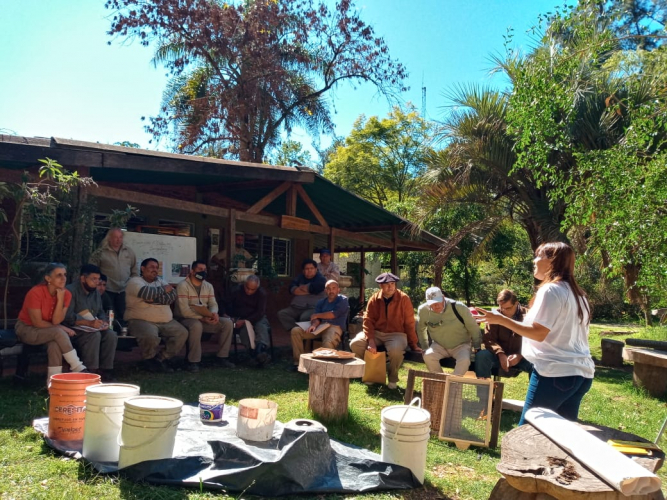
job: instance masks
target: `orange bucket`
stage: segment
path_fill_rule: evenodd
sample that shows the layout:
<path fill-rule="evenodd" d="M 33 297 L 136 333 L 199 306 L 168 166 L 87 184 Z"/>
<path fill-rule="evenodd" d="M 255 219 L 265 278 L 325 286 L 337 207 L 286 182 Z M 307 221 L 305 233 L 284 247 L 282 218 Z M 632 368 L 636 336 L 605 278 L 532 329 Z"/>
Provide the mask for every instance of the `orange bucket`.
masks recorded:
<path fill-rule="evenodd" d="M 100 383 L 100 376 L 92 373 L 72 373 L 54 374 L 50 379 L 49 386 L 50 401 L 49 406 L 49 414 L 48 437 L 55 440 L 71 441 L 82 440 L 84 436 L 85 410 L 86 387 Z"/>

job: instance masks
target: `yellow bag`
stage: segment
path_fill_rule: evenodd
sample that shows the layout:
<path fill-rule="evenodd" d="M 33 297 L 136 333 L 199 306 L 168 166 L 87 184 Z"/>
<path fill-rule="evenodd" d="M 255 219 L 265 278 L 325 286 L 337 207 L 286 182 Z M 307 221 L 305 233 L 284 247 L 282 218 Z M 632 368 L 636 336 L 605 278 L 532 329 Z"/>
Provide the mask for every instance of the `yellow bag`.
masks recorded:
<path fill-rule="evenodd" d="M 378 352 L 374 354 L 367 349 L 364 354 L 365 368 L 364 374 L 362 378 L 362 382 L 386 384 L 386 352 Z"/>

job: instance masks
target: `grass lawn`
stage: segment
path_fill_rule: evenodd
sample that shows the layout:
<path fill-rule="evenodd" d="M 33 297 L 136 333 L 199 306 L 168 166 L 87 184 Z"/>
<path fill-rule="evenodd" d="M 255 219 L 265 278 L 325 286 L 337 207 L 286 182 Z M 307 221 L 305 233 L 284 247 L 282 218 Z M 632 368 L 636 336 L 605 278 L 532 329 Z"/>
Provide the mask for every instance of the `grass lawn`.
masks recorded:
<path fill-rule="evenodd" d="M 14 388 L 10 376 L 0 379 L 0 499 L 53 499 L 57 498 L 136 499 L 193 499 L 226 498 L 219 493 L 140 484 L 110 476 L 99 475 L 89 466 L 54 453 L 31 428 L 32 419 L 47 415 L 47 394 L 42 388 L 42 377 L 34 376 L 29 387 Z M 196 402 L 201 392 L 224 392 L 228 403 L 235 404 L 242 398 L 257 397 L 271 399 L 279 404 L 278 419 L 284 423 L 295 418 L 312 417 L 307 410 L 308 379 L 305 375 L 285 372 L 286 364 L 277 364 L 265 370 L 236 369 L 226 370 L 207 368 L 195 375 L 184 372 L 164 375 L 146 374 L 127 366 L 120 366 L 119 381 L 140 384 L 142 394 L 170 395 L 186 402 Z M 500 450 L 477 448 L 460 451 L 454 446 L 434 438 L 429 441 L 425 487 L 416 490 L 363 495 L 364 498 L 384 499 L 395 498 L 423 499 L 427 498 L 486 499 L 500 475 L 494 469 L 500 457 Z M 667 398 L 655 399 L 633 386 L 631 369 L 615 370 L 599 367 L 592 389 L 583 401 L 580 417 L 583 421 L 620 429 L 653 440 L 667 412 Z M 350 389 L 350 417 L 346 422 L 327 426 L 331 437 L 380 453 L 380 411 L 385 406 L 402 403 L 404 390 L 390 391 L 385 387 L 369 387 L 354 381 Z M 600 358 L 600 331 L 634 331 L 631 336 L 667 341 L 667 328 L 641 329 L 635 326 L 593 325 L 590 342 L 594 357 Z M 528 379 L 522 375 L 505 381 L 505 398 L 524 399 Z M 501 423 L 501 436 L 516 426 L 519 414 L 504 411 Z M 424 369 L 424 365 L 406 363 L 402 369 L 400 385 L 404 387 L 408 368 Z M 664 469 L 658 473 L 667 486 L 667 474 Z M 232 494 L 228 498 L 240 498 L 240 494 Z M 329 498 L 343 498 L 332 494 Z M 623 340 L 626 335 L 614 337 Z"/>

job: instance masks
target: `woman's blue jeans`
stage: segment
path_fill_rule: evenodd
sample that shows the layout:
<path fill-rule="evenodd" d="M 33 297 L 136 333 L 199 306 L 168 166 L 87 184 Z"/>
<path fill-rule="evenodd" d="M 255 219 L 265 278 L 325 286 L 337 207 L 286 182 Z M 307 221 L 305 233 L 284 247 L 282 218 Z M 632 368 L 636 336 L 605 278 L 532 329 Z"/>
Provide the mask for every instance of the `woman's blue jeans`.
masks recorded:
<path fill-rule="evenodd" d="M 537 407 L 546 408 L 554 411 L 565 419 L 577 421 L 580 404 L 584 396 L 591 388 L 593 379 L 585 378 L 581 376 L 547 377 L 539 375 L 536 370 L 532 371 L 526 396 L 524 407 L 519 423 L 522 426 L 525 422 L 525 414 L 529 409 Z"/>

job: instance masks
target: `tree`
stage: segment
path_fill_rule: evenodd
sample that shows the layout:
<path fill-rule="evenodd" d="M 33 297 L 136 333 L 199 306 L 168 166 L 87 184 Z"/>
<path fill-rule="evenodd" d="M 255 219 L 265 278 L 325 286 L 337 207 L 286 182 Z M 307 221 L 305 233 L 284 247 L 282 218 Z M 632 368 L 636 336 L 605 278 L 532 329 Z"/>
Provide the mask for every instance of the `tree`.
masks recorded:
<path fill-rule="evenodd" d="M 143 45 L 157 44 L 155 61 L 165 65 L 173 77 L 166 89 L 160 114 L 151 119 L 147 129 L 157 139 L 170 135 L 175 148 L 183 152 L 237 157 L 243 161 L 262 162 L 268 148 L 276 144 L 282 129 L 289 131 L 294 125 L 302 125 L 312 132 L 332 131 L 332 123 L 325 95 L 343 82 L 354 84 L 369 82 L 390 99 L 404 90 L 405 68 L 390 57 L 386 44 L 360 18 L 351 0 L 339 0 L 332 9 L 323 1 L 319 3 L 303 0 L 240 1 L 204 0 L 107 0 L 105 6 L 114 12 L 109 35 L 125 38 L 137 37 Z"/>
<path fill-rule="evenodd" d="M 432 152 L 433 125 L 420 117 L 414 106 L 410 105 L 406 110 L 396 107 L 382 120 L 374 116 L 368 119 L 363 115 L 358 118 L 351 133 L 345 140 L 345 145 L 338 148 L 324 169 L 324 176 L 347 189 L 383 207 L 393 201 L 401 203 L 416 195 L 423 174 L 426 168 L 426 156 Z"/>
<path fill-rule="evenodd" d="M 517 167 L 531 172 L 539 182 L 553 186 L 549 193 L 551 203 L 564 203 L 566 207 L 563 228 L 585 226 L 590 232 L 589 241 L 601 250 L 608 273 L 623 274 L 629 299 L 641 307 L 650 323 L 651 289 L 664 288 L 667 267 L 663 257 L 667 247 L 667 236 L 664 223 L 665 199 L 664 180 L 666 139 L 664 77 L 652 74 L 663 58 L 645 58 L 640 51 L 633 60 L 650 59 L 653 65 L 651 71 L 627 70 L 633 66 L 615 65 L 613 56 L 620 53 L 623 36 L 611 29 L 611 19 L 594 8 L 592 2 L 583 2 L 576 10 L 551 16 L 542 47 L 515 71 L 514 90 L 510 99 L 509 128 L 516 136 Z"/>
<path fill-rule="evenodd" d="M 5 262 L 6 276 L 3 299 L 4 328 L 7 328 L 7 303 L 10 277 L 19 275 L 25 262 L 31 254 L 30 240 L 41 239 L 47 248 L 52 248 L 60 241 L 73 233 L 77 220 L 65 221 L 56 229 L 55 224 L 55 213 L 58 208 L 66 204 L 65 197 L 77 186 L 86 187 L 94 184 L 91 177 L 79 177 L 77 172 L 70 173 L 55 161 L 48 158 L 44 160 L 39 160 L 42 164 L 39 168 L 37 177 L 27 172 L 23 174 L 21 182 L 13 183 L 0 183 L 0 221 L 8 223 L 8 230 L 0 243 L 0 259 Z"/>
<path fill-rule="evenodd" d="M 274 165 L 291 166 L 310 166 L 311 162 L 312 162 L 310 152 L 304 151 L 301 143 L 297 141 L 289 140 L 282 142 L 272 155 L 269 156 L 269 163 Z"/>

